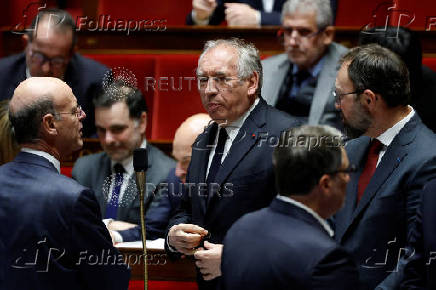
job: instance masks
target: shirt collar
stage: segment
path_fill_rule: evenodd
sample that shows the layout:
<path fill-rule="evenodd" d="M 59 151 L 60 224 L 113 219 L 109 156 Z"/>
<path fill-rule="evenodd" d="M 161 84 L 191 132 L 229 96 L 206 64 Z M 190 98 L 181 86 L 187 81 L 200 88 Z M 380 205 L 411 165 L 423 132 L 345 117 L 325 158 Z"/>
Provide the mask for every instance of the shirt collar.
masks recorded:
<path fill-rule="evenodd" d="M 408 115 L 395 124 L 395 125 L 388 129 L 376 138 L 377 139 L 386 147 L 387 147 L 391 144 L 393 140 L 398 134 L 405 125 L 415 114 L 415 111 L 412 106 L 408 106 L 411 110 Z"/>
<path fill-rule="evenodd" d="M 245 121 L 260 101 L 259 97 L 257 97 L 254 102 L 251 106 L 248 111 L 247 111 L 238 119 L 233 122 L 229 123 L 225 128 L 228 135 L 232 143 L 236 137 L 238 133 L 240 128 L 241 128 Z"/>
<path fill-rule="evenodd" d="M 325 56 L 323 56 L 314 66 L 307 70 L 311 76 L 311 77 L 316 78 L 322 70 L 325 59 Z M 300 68 L 296 65 L 293 65 L 292 69 L 294 70 L 292 71 L 293 75 L 296 75 L 298 73 L 299 69 Z"/>
<path fill-rule="evenodd" d="M 277 199 L 281 200 L 288 203 L 292 204 L 304 210 L 313 216 L 321 225 L 329 235 L 331 237 L 333 237 L 334 233 L 333 231 L 326 221 L 319 216 L 316 212 L 302 203 L 295 200 L 289 197 L 281 195 L 277 195 Z"/>
<path fill-rule="evenodd" d="M 23 152 L 25 152 L 37 155 L 46 159 L 51 163 L 52 163 L 58 172 L 59 174 L 60 172 L 60 161 L 50 154 L 44 151 L 31 149 L 31 148 L 24 147 L 20 150 Z"/>
<path fill-rule="evenodd" d="M 114 169 L 115 164 L 120 163 L 123 167 L 125 171 L 129 176 L 133 175 L 134 171 L 133 162 L 133 155 L 130 155 L 130 156 L 120 162 L 116 162 L 112 160 L 111 161 L 111 168 L 112 172 L 115 172 Z M 147 144 L 147 143 L 146 139 L 144 139 L 140 146 L 140 148 L 146 148 Z"/>
<path fill-rule="evenodd" d="M 32 77 L 30 73 L 30 71 L 28 67 L 26 67 L 26 79 Z"/>

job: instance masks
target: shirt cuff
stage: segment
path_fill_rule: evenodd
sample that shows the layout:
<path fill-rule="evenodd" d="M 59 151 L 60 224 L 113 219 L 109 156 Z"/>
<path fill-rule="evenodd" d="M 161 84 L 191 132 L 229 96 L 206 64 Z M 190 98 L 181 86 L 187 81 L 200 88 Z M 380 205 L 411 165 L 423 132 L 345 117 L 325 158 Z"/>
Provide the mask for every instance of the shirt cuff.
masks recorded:
<path fill-rule="evenodd" d="M 111 231 L 112 234 L 114 238 L 115 243 L 122 243 L 123 241 L 123 239 L 121 235 L 118 231 Z"/>
<path fill-rule="evenodd" d="M 106 227 L 108 227 L 108 225 L 114 220 L 111 218 L 107 218 L 109 219 L 104 219 L 102 220 Z"/>

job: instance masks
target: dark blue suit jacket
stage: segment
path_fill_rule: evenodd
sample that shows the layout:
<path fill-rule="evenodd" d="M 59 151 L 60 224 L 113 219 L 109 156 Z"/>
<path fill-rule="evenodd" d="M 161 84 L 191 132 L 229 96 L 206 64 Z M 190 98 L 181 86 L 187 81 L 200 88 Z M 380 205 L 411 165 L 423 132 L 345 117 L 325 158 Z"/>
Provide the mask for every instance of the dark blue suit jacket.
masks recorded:
<path fill-rule="evenodd" d="M 190 223 L 198 225 L 208 230 L 211 235 L 209 241 L 213 243 L 222 243 L 225 235 L 232 224 L 244 214 L 268 206 L 276 193 L 272 162 L 272 151 L 282 131 L 295 125 L 294 120 L 286 114 L 266 104 L 261 98 L 259 103 L 250 114 L 242 126 L 215 178 L 215 183 L 219 184 L 220 190 L 213 194 L 209 190 L 209 198 L 204 198 L 207 191 L 206 178 L 206 171 L 208 163 L 211 145 L 214 141 L 216 135 L 217 127 L 216 122 L 206 128 L 205 132 L 199 135 L 193 146 L 191 162 L 188 170 L 187 181 L 188 190 L 183 195 L 180 208 L 170 221 L 168 229 L 177 224 L 184 223 Z M 206 283 L 200 280 L 200 289 L 215 289 L 214 282 Z"/>
<path fill-rule="evenodd" d="M 319 289 L 344 290 L 357 289 L 358 278 L 356 268 L 349 254 L 344 251 L 328 234 L 318 221 L 310 214 L 304 210 L 294 205 L 278 199 L 274 199 L 269 207 L 253 213 L 246 214 L 234 224 L 228 232 L 225 239 L 222 260 L 222 290 L 245 289 L 256 290 L 272 289 L 276 290 L 295 289 Z"/>
<path fill-rule="evenodd" d="M 412 231 L 411 246 L 415 251 L 414 255 L 411 257 L 411 261 L 406 265 L 405 272 L 405 278 L 401 286 L 401 289 L 436 289 L 436 232 L 435 228 L 436 218 L 436 179 L 430 182 L 426 185 L 422 194 L 422 203 L 418 210 L 417 217 L 416 228 Z"/>
<path fill-rule="evenodd" d="M 364 166 L 366 153 L 369 146 L 370 138 L 365 136 L 352 140 L 345 146 L 351 163 L 358 166 L 358 172 L 351 174 L 351 178 L 348 184 L 345 205 L 336 215 L 334 220 L 336 240 L 340 243 L 353 255 L 359 271 L 361 289 L 374 289 L 379 284 L 387 289 L 396 289 L 403 278 L 404 267 L 408 259 L 401 259 L 397 266 L 399 255 L 405 258 L 402 248 L 406 247 L 410 239 L 416 216 L 416 212 L 424 185 L 431 179 L 436 177 L 436 137 L 421 121 L 416 113 L 394 139 L 383 156 L 357 207 L 356 200 L 358 181 Z"/>
<path fill-rule="evenodd" d="M 130 274 L 128 268 L 116 259 L 117 263 L 112 263 L 119 253 L 113 246 L 109 234 L 101 220 L 98 204 L 92 192 L 71 179 L 59 174 L 52 164 L 46 159 L 33 154 L 22 152 L 17 155 L 15 160 L 0 167 L 0 221 L 3 226 L 0 229 L 0 289 L 14 290 L 19 289 L 127 289 Z"/>
<path fill-rule="evenodd" d="M 83 137 L 89 137 L 95 133 L 94 114 L 94 107 L 92 101 L 93 97 L 101 90 L 104 74 L 108 71 L 107 67 L 93 60 L 84 57 L 75 52 L 70 62 L 65 73 L 64 81 L 71 87 L 73 92 L 77 99 L 79 105 L 81 105 L 87 116 L 83 122 Z M 14 90 L 22 81 L 26 79 L 26 62 L 24 52 L 4 58 L 0 60 L 0 100 L 12 98 Z"/>

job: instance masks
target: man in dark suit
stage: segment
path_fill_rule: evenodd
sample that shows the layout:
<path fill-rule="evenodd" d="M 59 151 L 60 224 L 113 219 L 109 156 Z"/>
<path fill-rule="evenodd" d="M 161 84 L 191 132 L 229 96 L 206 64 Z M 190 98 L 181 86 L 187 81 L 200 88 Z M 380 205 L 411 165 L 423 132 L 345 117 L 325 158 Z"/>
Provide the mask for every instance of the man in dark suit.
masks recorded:
<path fill-rule="evenodd" d="M 258 52 L 254 46 L 237 39 L 208 41 L 200 57 L 197 71 L 198 87 L 203 104 L 209 115 L 215 121 L 197 139 L 193 146 L 192 156 L 186 180 L 187 189 L 183 196 L 180 208 L 169 223 L 166 247 L 169 252 L 178 252 L 185 255 L 195 255 L 196 263 L 199 273 L 198 280 L 200 289 L 217 289 L 219 284 L 222 244 L 226 232 L 235 221 L 244 214 L 268 206 L 275 194 L 271 156 L 274 142 L 278 139 L 281 131 L 294 125 L 294 121 L 285 114 L 267 105 L 260 95 L 262 80 L 262 69 Z M 208 233 L 208 240 L 198 249 L 203 239 Z"/>
<path fill-rule="evenodd" d="M 343 146 L 343 138 L 338 130 L 325 126 L 303 126 L 286 131 L 281 137 L 278 146 L 274 149 L 273 160 L 276 184 L 279 195 L 274 199 L 269 207 L 243 216 L 229 230 L 224 240 L 222 268 L 222 289 L 275 289 L 325 289 L 344 290 L 357 289 L 358 280 L 356 268 L 350 256 L 332 238 L 333 232 L 325 220 L 342 207 L 351 168 Z"/>
<path fill-rule="evenodd" d="M 94 100 L 97 132 L 99 140 L 104 152 L 89 155 L 79 158 L 74 165 L 72 176 L 81 184 L 94 190 L 96 197 L 99 202 L 101 212 L 107 225 L 115 220 L 129 223 L 124 226 L 133 227 L 140 224 L 140 202 L 134 177 L 133 158 L 133 152 L 137 147 L 146 148 L 148 155 L 148 162 L 146 196 L 150 201 L 158 185 L 165 180 L 170 169 L 175 167 L 175 162 L 161 151 L 147 142 L 145 138 L 147 121 L 147 107 L 145 99 L 139 89 L 131 87 L 120 81 L 116 81 Z M 149 223 L 147 229 L 147 238 L 155 239 L 164 235 L 165 229 L 160 228 L 159 224 Z M 116 233 L 115 242 L 123 242 L 122 237 Z"/>
<path fill-rule="evenodd" d="M 130 274 L 122 258 L 112 245 L 110 235 L 102 222 L 97 202 L 91 190 L 60 174 L 60 160 L 67 157 L 82 147 L 82 121 L 86 115 L 81 109 L 71 89 L 58 78 L 36 77 L 23 81 L 15 91 L 9 107 L 10 120 L 18 143 L 22 146 L 22 150 L 13 161 L 0 167 L 0 221 L 2 225 L 0 232 L 0 288 L 8 290 L 21 289 L 127 289 Z"/>
<path fill-rule="evenodd" d="M 412 232 L 411 245 L 415 252 L 414 252 L 410 262 L 406 266 L 405 271 L 405 276 L 400 289 L 436 289 L 436 233 L 435 229 L 436 213 L 436 178 L 425 185 L 422 195 L 422 200 L 418 209 L 416 226 Z"/>
<path fill-rule="evenodd" d="M 403 278 L 403 271 L 413 250 L 407 247 L 410 240 L 423 187 L 429 179 L 436 177 L 436 150 L 428 144 L 436 144 L 436 137 L 422 122 L 415 110 L 409 105 L 410 95 L 409 74 L 406 66 L 398 56 L 387 49 L 375 44 L 354 48 L 342 59 L 336 81 L 336 103 L 341 112 L 345 128 L 350 138 L 362 136 L 347 143 L 346 149 L 351 163 L 357 165 L 358 171 L 352 175 L 348 185 L 345 207 L 335 215 L 335 237 L 353 256 L 359 270 L 361 289 L 396 289 Z"/>
<path fill-rule="evenodd" d="M 336 110 L 332 94 L 337 70 L 337 64 L 340 58 L 347 50 L 343 45 L 333 42 L 334 32 L 332 11 L 328 0 L 316 0 L 312 1 L 300 0 L 288 0 L 283 7 L 282 30 L 280 31 L 285 51 L 284 53 L 270 57 L 262 61 L 264 72 L 264 85 L 261 92 L 266 98 L 267 103 L 299 119 L 300 123 L 313 125 L 320 124 L 327 124 L 338 128 L 342 127 L 337 109 Z"/>
<path fill-rule="evenodd" d="M 92 103 L 93 97 L 101 90 L 104 74 L 109 70 L 106 66 L 84 57 L 75 52 L 76 39 L 74 19 L 67 12 L 57 9 L 48 9 L 40 11 L 33 21 L 28 33 L 23 35 L 23 39 L 27 44 L 24 52 L 19 54 L 10 56 L 0 60 L 0 100 L 11 98 L 14 90 L 20 82 L 30 77 L 55 77 L 65 81 L 72 89 L 78 100 L 78 103 L 87 114 L 88 118 L 84 121 L 83 136 L 88 137 L 95 134 L 94 117 L 94 109 Z"/>

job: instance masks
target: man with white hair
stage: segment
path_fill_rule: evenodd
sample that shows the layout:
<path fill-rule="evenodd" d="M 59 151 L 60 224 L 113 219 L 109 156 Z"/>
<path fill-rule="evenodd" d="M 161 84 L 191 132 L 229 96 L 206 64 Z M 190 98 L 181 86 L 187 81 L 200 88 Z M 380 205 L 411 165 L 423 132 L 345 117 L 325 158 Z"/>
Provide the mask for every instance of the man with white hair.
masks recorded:
<path fill-rule="evenodd" d="M 333 18 L 329 0 L 289 0 L 283 5 L 282 14 L 282 28 L 279 32 L 286 52 L 266 59 L 262 63 L 264 71 L 264 85 L 261 93 L 266 99 L 267 103 L 299 119 L 300 123 L 313 125 L 320 124 L 327 124 L 338 128 L 342 127 L 338 112 L 335 108 L 334 101 L 332 94 L 334 86 L 338 60 L 348 50 L 341 45 L 333 42 L 334 35 Z"/>

